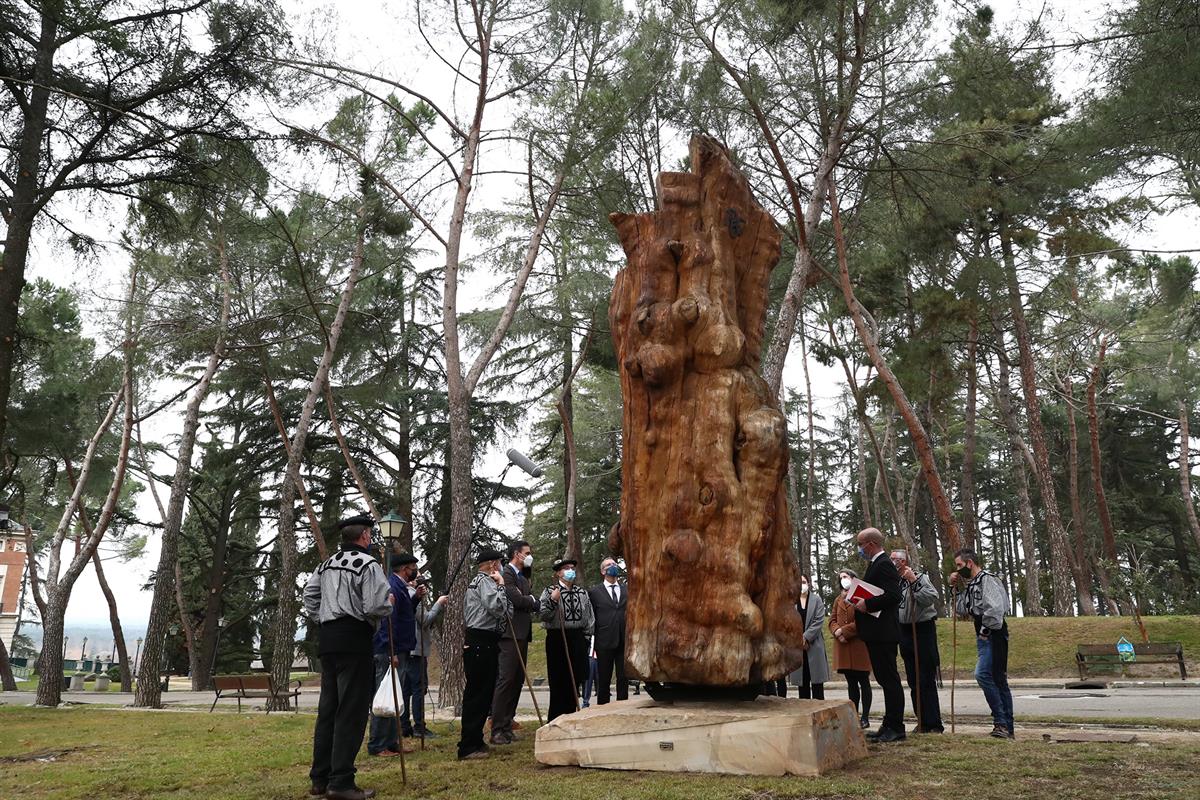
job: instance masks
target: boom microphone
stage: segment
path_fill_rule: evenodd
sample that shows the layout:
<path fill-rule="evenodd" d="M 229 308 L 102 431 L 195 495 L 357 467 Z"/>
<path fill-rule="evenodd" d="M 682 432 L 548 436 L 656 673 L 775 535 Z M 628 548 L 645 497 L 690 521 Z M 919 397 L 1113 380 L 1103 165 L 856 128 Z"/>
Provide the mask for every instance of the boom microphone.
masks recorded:
<path fill-rule="evenodd" d="M 515 449 L 508 449 L 507 456 L 510 462 L 534 478 L 540 478 L 543 474 L 543 470 L 531 460 L 523 454 Z"/>

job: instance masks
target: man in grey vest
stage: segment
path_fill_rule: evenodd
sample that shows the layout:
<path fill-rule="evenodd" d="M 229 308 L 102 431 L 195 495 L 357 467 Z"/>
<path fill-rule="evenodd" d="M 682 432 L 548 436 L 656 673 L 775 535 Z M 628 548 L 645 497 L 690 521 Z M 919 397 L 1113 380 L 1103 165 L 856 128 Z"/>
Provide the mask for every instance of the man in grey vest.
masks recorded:
<path fill-rule="evenodd" d="M 463 664 L 466 681 L 462 702 L 461 733 L 457 754 L 460 760 L 488 758 L 489 752 L 483 738 L 483 727 L 490 708 L 497 677 L 500 635 L 506 626 L 512 607 L 504 592 L 504 579 L 500 571 L 502 553 L 487 547 L 477 555 L 478 571 L 468 586 L 464 602 L 464 635 Z"/>
<path fill-rule="evenodd" d="M 940 706 L 936 682 L 936 675 L 940 660 L 937 642 L 936 619 L 938 594 L 927 574 L 917 573 L 910 567 L 907 550 L 894 550 L 889 554 L 901 577 L 902 599 L 897 611 L 900 630 L 899 650 L 904 664 L 914 710 L 919 713 L 917 732 L 942 733 L 944 729 L 940 713 Z"/>
<path fill-rule="evenodd" d="M 374 688 L 373 639 L 378 622 L 388 616 L 394 599 L 380 563 L 368 553 L 374 520 L 365 514 L 340 521 L 341 548 L 313 571 L 302 594 L 306 616 L 319 622 L 319 654 L 321 666 L 321 688 L 314 738 L 310 796 L 347 800 L 366 800 L 376 793 L 356 786 L 354 761 L 362 743 Z"/>

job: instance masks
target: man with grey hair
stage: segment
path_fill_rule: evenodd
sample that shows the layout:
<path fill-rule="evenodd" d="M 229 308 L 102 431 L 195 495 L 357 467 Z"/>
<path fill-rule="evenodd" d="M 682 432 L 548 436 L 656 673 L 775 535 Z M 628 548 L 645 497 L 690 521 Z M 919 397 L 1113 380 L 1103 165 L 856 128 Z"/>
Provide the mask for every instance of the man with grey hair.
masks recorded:
<path fill-rule="evenodd" d="M 597 665 L 596 689 L 598 705 L 608 704 L 611 694 L 610 685 L 615 667 L 616 677 L 616 700 L 628 700 L 628 684 L 624 664 L 625 650 L 626 612 L 628 597 L 628 587 L 619 581 L 620 569 L 615 560 L 609 557 L 602 560 L 600 567 L 603 578 L 602 582 L 591 587 L 588 592 L 595 619 L 593 644 Z"/>
<path fill-rule="evenodd" d="M 907 551 L 902 549 L 892 550 L 890 556 L 899 573 L 903 594 L 897 613 L 900 629 L 899 647 L 918 724 L 917 732 L 942 733 L 944 729 L 940 714 L 940 705 L 937 691 L 936 674 L 939 663 L 936 624 L 938 594 L 927 574 L 915 572 L 910 565 Z"/>

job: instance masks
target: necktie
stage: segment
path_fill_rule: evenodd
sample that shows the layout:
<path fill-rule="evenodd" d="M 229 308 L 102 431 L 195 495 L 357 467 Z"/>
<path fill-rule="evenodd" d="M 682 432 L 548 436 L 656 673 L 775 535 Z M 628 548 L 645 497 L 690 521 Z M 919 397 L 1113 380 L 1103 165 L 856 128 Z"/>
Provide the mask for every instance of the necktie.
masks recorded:
<path fill-rule="evenodd" d="M 616 584 L 611 584 L 610 588 L 613 600 L 615 604 L 618 604 L 619 602 L 617 595 L 617 591 Z"/>

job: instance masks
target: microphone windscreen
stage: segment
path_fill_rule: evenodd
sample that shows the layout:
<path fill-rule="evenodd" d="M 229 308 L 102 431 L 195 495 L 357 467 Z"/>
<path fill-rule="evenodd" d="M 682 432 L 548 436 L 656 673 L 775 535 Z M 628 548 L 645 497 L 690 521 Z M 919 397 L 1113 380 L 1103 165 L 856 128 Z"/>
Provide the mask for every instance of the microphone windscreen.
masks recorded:
<path fill-rule="evenodd" d="M 508 449 L 507 456 L 510 462 L 517 466 L 531 476 L 537 478 L 541 477 L 543 473 L 542 469 L 535 463 L 523 454 L 515 449 Z"/>

